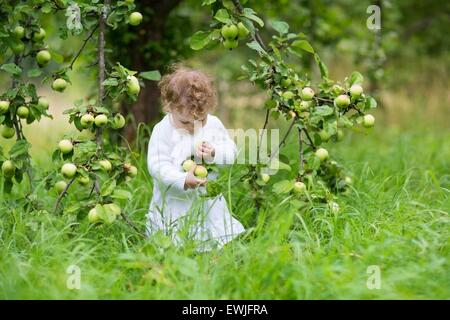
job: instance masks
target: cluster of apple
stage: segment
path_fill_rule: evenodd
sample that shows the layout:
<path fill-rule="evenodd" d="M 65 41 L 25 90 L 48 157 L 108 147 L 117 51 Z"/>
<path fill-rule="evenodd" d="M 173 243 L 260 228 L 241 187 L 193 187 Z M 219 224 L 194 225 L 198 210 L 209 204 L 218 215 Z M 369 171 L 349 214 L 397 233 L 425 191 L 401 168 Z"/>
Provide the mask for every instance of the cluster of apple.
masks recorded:
<path fill-rule="evenodd" d="M 0 100 L 0 116 L 5 115 L 9 115 L 11 119 L 15 114 L 21 119 L 29 119 L 30 111 L 30 106 L 35 106 L 42 111 L 46 111 L 49 107 L 49 103 L 46 98 L 40 97 L 34 105 L 32 102 L 21 104 L 17 106 L 12 107 L 12 103 L 8 100 Z M 13 127 L 5 124 L 1 129 L 1 136 L 6 139 L 14 138 L 16 132 Z"/>
<path fill-rule="evenodd" d="M 190 171 L 195 165 L 194 175 L 199 178 L 206 178 L 208 175 L 208 171 L 205 166 L 201 165 L 197 165 L 192 159 L 188 159 L 184 161 L 182 165 L 183 170 L 186 172 Z"/>
<path fill-rule="evenodd" d="M 64 164 L 61 168 L 61 173 L 64 177 L 68 179 L 72 179 L 77 178 L 78 183 L 84 186 L 89 184 L 90 180 L 88 176 L 81 175 L 77 176 L 78 167 L 73 163 L 69 162 Z M 71 155 L 74 151 L 74 144 L 71 140 L 63 139 L 58 144 L 59 151 L 64 155 Z M 138 170 L 136 167 L 128 163 L 124 163 L 122 167 L 123 172 L 127 175 L 128 178 L 132 178 L 137 176 Z M 109 159 L 103 159 L 98 161 L 98 168 L 104 172 L 109 173 L 113 170 L 113 166 Z M 63 192 L 67 186 L 67 183 L 62 180 L 56 183 L 55 186 L 56 191 L 59 193 Z"/>
<path fill-rule="evenodd" d="M 100 204 L 90 210 L 88 214 L 88 221 L 91 223 L 99 223 L 103 222 L 109 224 L 110 224 L 115 221 L 115 220 L 122 212 L 122 210 L 120 206 L 115 203 L 109 203 L 101 205 L 102 204 Z"/>
<path fill-rule="evenodd" d="M 109 119 L 107 115 L 103 113 L 96 114 L 91 112 L 83 114 L 80 118 L 80 123 L 83 129 L 89 129 L 95 127 L 99 128 L 104 127 L 108 123 Z M 120 113 L 116 113 L 111 120 L 111 127 L 117 130 L 121 129 L 125 126 L 126 122 L 125 118 Z"/>
<path fill-rule="evenodd" d="M 223 44 L 226 49 L 230 49 L 231 50 L 237 47 L 239 43 L 239 40 L 245 39 L 248 36 L 249 32 L 250 32 L 242 22 L 237 23 L 239 24 L 226 24 L 222 26 L 221 30 L 221 34 L 223 38 Z"/>

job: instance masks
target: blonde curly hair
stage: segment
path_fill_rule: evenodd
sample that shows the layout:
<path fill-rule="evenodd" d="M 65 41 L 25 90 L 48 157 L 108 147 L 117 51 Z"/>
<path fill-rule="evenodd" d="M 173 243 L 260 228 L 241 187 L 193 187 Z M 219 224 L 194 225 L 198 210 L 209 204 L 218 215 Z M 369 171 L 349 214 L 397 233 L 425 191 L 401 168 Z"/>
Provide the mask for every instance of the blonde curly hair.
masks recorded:
<path fill-rule="evenodd" d="M 168 112 L 177 111 L 181 113 L 188 109 L 191 114 L 197 119 L 203 118 L 206 114 L 214 109 L 217 104 L 217 93 L 212 80 L 207 74 L 201 71 L 188 68 L 180 64 L 176 64 L 171 67 L 171 72 L 162 78 L 158 85 L 161 93 L 161 98 L 163 107 L 163 111 Z"/>

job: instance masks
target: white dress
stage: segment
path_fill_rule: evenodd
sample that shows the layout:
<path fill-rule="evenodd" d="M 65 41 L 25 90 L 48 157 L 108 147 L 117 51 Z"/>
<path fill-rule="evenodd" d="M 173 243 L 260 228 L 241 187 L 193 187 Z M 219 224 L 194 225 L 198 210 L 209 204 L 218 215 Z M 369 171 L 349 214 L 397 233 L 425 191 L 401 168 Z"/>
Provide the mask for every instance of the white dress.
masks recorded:
<path fill-rule="evenodd" d="M 147 217 L 147 235 L 160 231 L 171 236 L 178 244 L 187 239 L 198 241 L 200 250 L 207 250 L 212 247 L 220 247 L 244 231 L 242 224 L 231 216 L 225 198 L 221 195 L 213 199 L 207 199 L 199 197 L 201 193 L 205 192 L 204 187 L 185 190 L 184 185 L 187 173 L 182 170 L 182 162 L 194 154 L 196 145 L 202 141 L 208 141 L 215 149 L 215 156 L 212 162 L 218 165 L 230 164 L 234 162 L 236 155 L 236 146 L 221 121 L 216 116 L 208 115 L 206 124 L 193 134 L 175 127 L 170 112 L 155 126 L 152 132 L 148 149 L 148 168 L 154 182 L 153 195 Z M 210 174 L 207 179 L 213 179 L 214 175 Z"/>

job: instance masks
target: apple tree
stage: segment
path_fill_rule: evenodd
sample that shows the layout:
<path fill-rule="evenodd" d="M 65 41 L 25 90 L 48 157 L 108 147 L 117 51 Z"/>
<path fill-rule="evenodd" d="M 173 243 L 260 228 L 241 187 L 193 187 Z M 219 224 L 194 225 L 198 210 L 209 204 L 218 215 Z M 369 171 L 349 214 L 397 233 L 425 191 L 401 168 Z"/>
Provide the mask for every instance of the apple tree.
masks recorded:
<path fill-rule="evenodd" d="M 271 189 L 277 194 L 290 194 L 297 199 L 300 207 L 308 203 L 327 202 L 333 212 L 339 209 L 334 200 L 336 192 L 345 190 L 352 183 L 352 179 L 343 166 L 335 160 L 328 146 L 341 140 L 345 134 L 345 130 L 357 126 L 369 128 L 374 125 L 375 119 L 369 112 L 377 105 L 375 100 L 365 92 L 362 85 L 363 77 L 360 73 L 354 72 L 342 81 L 335 81 L 329 78 L 328 69 L 308 40 L 305 34 L 292 32 L 285 21 L 275 21 L 270 24 L 275 33 L 267 44 L 258 31 L 265 27 L 265 23 L 252 8 L 243 6 L 247 1 L 234 0 L 230 1 L 204 0 L 203 4 L 211 7 L 213 19 L 210 25 L 210 30 L 196 32 L 190 39 L 191 48 L 195 50 L 221 45 L 230 51 L 243 42 L 256 53 L 243 67 L 246 78 L 267 92 L 269 97 L 265 104 L 266 113 L 263 129 L 266 129 L 270 118 L 283 117 L 291 122 L 277 149 L 268 154 L 260 154 L 261 136 L 258 140 L 257 165 L 249 165 L 242 178 L 253 190 L 252 194 L 257 204 L 263 197 L 265 187 L 274 173 L 274 167 L 296 173 L 293 179 L 284 179 L 273 184 Z M 296 65 L 289 65 L 287 57 L 292 56 L 301 58 L 306 55 L 312 56 L 320 71 L 320 80 L 316 82 L 295 70 Z M 276 160 L 276 156 L 291 134 L 295 134 L 298 145 L 298 166 L 295 170 L 288 161 Z"/>

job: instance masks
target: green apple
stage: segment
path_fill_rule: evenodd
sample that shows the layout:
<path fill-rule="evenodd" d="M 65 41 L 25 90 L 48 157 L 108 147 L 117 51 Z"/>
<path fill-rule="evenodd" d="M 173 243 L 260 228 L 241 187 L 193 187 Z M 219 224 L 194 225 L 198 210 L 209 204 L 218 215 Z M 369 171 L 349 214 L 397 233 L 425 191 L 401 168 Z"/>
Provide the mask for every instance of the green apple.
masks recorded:
<path fill-rule="evenodd" d="M 135 26 L 139 25 L 142 21 L 143 17 L 141 13 L 139 12 L 134 12 L 130 14 L 129 19 L 129 24 L 133 26 Z"/>
<path fill-rule="evenodd" d="M 3 126 L 1 132 L 2 137 L 6 139 L 9 139 L 15 136 L 15 132 L 14 128 L 6 126 Z"/>
<path fill-rule="evenodd" d="M 62 175 L 67 178 L 73 178 L 75 175 L 77 170 L 77 166 L 72 163 L 67 163 L 62 166 L 61 171 Z"/>
<path fill-rule="evenodd" d="M 95 125 L 98 127 L 102 127 L 106 125 L 108 121 L 108 119 L 106 115 L 104 114 L 100 114 L 96 116 L 94 122 L 95 120 Z"/>
<path fill-rule="evenodd" d="M 137 167 L 136 167 L 132 165 L 130 165 L 128 170 L 127 171 L 128 176 L 132 177 L 136 177 L 138 173 L 138 171 Z"/>
<path fill-rule="evenodd" d="M 89 184 L 90 180 L 91 179 L 87 176 L 80 176 L 77 180 L 80 185 L 85 186 Z"/>
<path fill-rule="evenodd" d="M 20 41 L 15 43 L 11 46 L 11 50 L 17 55 L 21 54 L 25 49 L 25 47 L 24 43 Z"/>
<path fill-rule="evenodd" d="M 266 183 L 270 180 L 270 175 L 266 173 L 262 173 L 264 174 L 261 174 L 261 178 L 265 184 Z"/>
<path fill-rule="evenodd" d="M 368 114 L 363 117 L 363 121 L 362 123 L 364 127 L 369 128 L 374 126 L 375 122 L 375 117 L 373 115 L 369 114 Z"/>
<path fill-rule="evenodd" d="M 4 114 L 5 113 L 9 110 L 10 102 L 6 100 L 1 100 L 0 103 L 0 114 Z"/>
<path fill-rule="evenodd" d="M 117 113 L 114 117 L 112 123 L 112 128 L 115 129 L 121 129 L 125 126 L 126 122 L 124 117 L 121 114 Z"/>
<path fill-rule="evenodd" d="M 302 111 L 304 111 L 308 110 L 311 106 L 312 105 L 311 101 L 301 101 L 299 105 L 299 109 Z"/>
<path fill-rule="evenodd" d="M 73 150 L 73 145 L 71 141 L 66 139 L 64 139 L 60 141 L 58 145 L 61 152 L 61 153 L 66 154 L 71 153 Z"/>
<path fill-rule="evenodd" d="M 195 166 L 195 162 L 193 160 L 189 159 L 187 160 L 185 160 L 182 165 L 183 170 L 187 172 L 188 171 L 189 171 Z"/>
<path fill-rule="evenodd" d="M 80 122 L 83 128 L 88 128 L 92 126 L 95 120 L 94 116 L 91 114 L 85 114 L 81 117 Z"/>
<path fill-rule="evenodd" d="M 221 33 L 223 37 L 227 40 L 235 40 L 239 33 L 239 30 L 237 26 L 233 24 L 229 25 L 224 25 L 221 30 Z"/>
<path fill-rule="evenodd" d="M 339 129 L 338 131 L 337 129 L 337 141 L 341 141 L 344 137 L 344 133 L 343 131 Z"/>
<path fill-rule="evenodd" d="M 38 107 L 42 109 L 46 109 L 45 110 L 49 108 L 49 103 L 47 99 L 42 97 L 40 99 L 39 97 L 38 103 Z"/>
<path fill-rule="evenodd" d="M 303 182 L 297 181 L 294 184 L 294 185 L 293 189 L 295 193 L 303 193 L 307 190 L 306 186 Z"/>
<path fill-rule="evenodd" d="M 325 142 L 329 141 L 330 137 L 329 133 L 325 130 L 321 130 L 319 133 L 319 135 L 322 141 Z"/>
<path fill-rule="evenodd" d="M 103 206 L 107 211 L 111 212 L 117 216 L 119 216 L 121 213 L 122 212 L 121 207 L 114 203 L 108 203 L 110 204 L 106 204 Z"/>
<path fill-rule="evenodd" d="M 295 94 L 291 91 L 285 91 L 282 93 L 282 97 L 287 100 L 290 100 L 294 98 L 295 96 Z"/>
<path fill-rule="evenodd" d="M 353 183 L 353 181 L 351 177 L 347 176 L 344 178 L 344 180 L 347 186 L 348 185 L 352 185 Z"/>
<path fill-rule="evenodd" d="M 42 67 L 43 66 L 47 65 L 50 61 L 51 59 L 51 55 L 49 51 L 45 50 L 42 50 L 37 53 L 36 58 L 38 65 Z"/>
<path fill-rule="evenodd" d="M 19 118 L 24 119 L 26 119 L 28 117 L 29 113 L 29 108 L 28 108 L 25 106 L 21 106 L 17 108 L 17 112 L 16 112 L 19 117 Z"/>
<path fill-rule="evenodd" d="M 64 181 L 62 180 L 55 183 L 55 190 L 56 190 L 58 194 L 60 194 L 64 191 L 67 186 L 67 183 Z"/>
<path fill-rule="evenodd" d="M 33 35 L 33 40 L 36 41 L 40 41 L 44 39 L 46 35 L 46 31 L 42 28 L 40 28 L 39 32 L 35 32 Z"/>
<path fill-rule="evenodd" d="M 88 220 L 90 223 L 94 223 L 102 221 L 101 220 L 101 218 L 95 208 L 94 208 L 90 210 L 88 214 Z"/>
<path fill-rule="evenodd" d="M 107 172 L 110 172 L 112 169 L 112 165 L 110 161 L 108 160 L 100 160 L 99 162 L 101 169 Z"/>
<path fill-rule="evenodd" d="M 208 173 L 207 169 L 204 166 L 198 165 L 195 170 L 194 173 L 195 176 L 199 178 L 203 178 L 207 177 Z"/>
<path fill-rule="evenodd" d="M 339 95 L 339 96 L 335 98 L 335 102 L 338 107 L 343 108 L 344 108 L 350 105 L 350 99 L 348 95 L 342 94 L 344 95 Z"/>
<path fill-rule="evenodd" d="M 315 94 L 313 89 L 309 87 L 304 87 L 301 92 L 300 95 L 301 99 L 306 101 L 310 101 L 314 96 L 314 94 Z"/>
<path fill-rule="evenodd" d="M 4 176 L 9 177 L 13 176 L 15 172 L 16 168 L 14 164 L 11 160 L 7 160 L 5 161 L 4 161 L 1 168 L 4 175 Z"/>
<path fill-rule="evenodd" d="M 52 84 L 52 89 L 59 92 L 63 92 L 66 89 L 67 85 L 67 81 L 61 78 L 58 78 L 54 80 Z"/>
<path fill-rule="evenodd" d="M 250 32 L 242 22 L 239 22 L 237 26 L 238 30 L 238 37 L 239 39 L 243 39 L 247 37 L 249 33 Z"/>
<path fill-rule="evenodd" d="M 350 94 L 351 96 L 357 98 L 355 97 L 360 97 L 363 92 L 363 90 L 362 86 L 358 84 L 355 84 L 351 86 L 350 90 Z"/>
<path fill-rule="evenodd" d="M 223 42 L 224 47 L 227 49 L 231 50 L 236 48 L 237 46 L 238 48 L 238 40 L 227 39 L 226 38 Z"/>
<path fill-rule="evenodd" d="M 16 26 L 13 31 L 14 36 L 18 39 L 22 39 L 25 35 L 25 28 L 21 26 Z"/>
<path fill-rule="evenodd" d="M 315 155 L 320 161 L 326 161 L 324 160 L 328 159 L 329 155 L 327 150 L 323 148 L 320 148 L 316 150 Z"/>
<path fill-rule="evenodd" d="M 336 214 L 337 213 L 339 212 L 340 208 L 338 204 L 336 202 L 332 201 L 328 203 L 329 207 L 332 212 Z"/>
<path fill-rule="evenodd" d="M 128 77 L 127 86 L 127 91 L 129 95 L 135 95 L 139 94 L 140 90 L 140 85 L 138 79 L 134 76 L 130 76 Z"/>
<path fill-rule="evenodd" d="M 282 80 L 282 83 L 283 87 L 287 88 L 288 87 L 292 84 L 292 80 L 290 78 L 286 78 Z"/>

